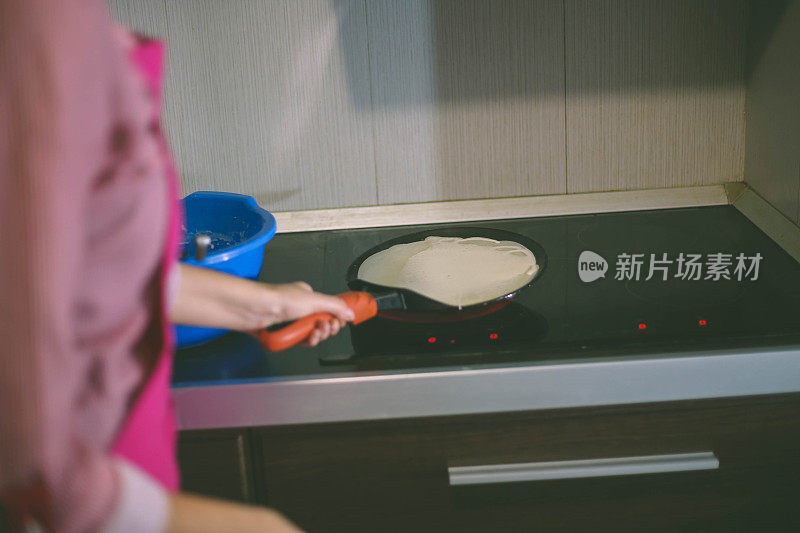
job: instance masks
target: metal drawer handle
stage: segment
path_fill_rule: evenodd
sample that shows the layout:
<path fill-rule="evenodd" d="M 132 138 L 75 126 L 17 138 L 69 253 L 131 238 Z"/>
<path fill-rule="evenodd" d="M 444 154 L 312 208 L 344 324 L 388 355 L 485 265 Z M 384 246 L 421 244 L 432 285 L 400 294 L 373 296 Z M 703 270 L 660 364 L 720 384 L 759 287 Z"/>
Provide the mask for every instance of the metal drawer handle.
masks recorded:
<path fill-rule="evenodd" d="M 470 485 L 563 479 L 662 473 L 719 469 L 719 461 L 712 451 L 675 454 L 576 460 L 490 465 L 448 467 L 449 482 L 451 486 Z"/>

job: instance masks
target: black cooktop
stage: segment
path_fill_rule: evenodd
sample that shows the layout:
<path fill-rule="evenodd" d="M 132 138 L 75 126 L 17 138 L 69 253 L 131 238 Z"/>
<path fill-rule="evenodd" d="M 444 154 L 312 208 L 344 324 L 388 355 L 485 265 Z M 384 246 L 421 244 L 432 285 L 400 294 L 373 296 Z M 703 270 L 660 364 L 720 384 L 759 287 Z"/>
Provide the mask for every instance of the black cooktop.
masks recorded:
<path fill-rule="evenodd" d="M 205 345 L 178 351 L 173 382 L 178 385 L 308 377 L 336 373 L 457 368 L 670 353 L 720 348 L 776 345 L 800 341 L 800 265 L 731 205 L 681 209 L 493 221 L 455 225 L 492 228 L 519 233 L 541 243 L 548 255 L 548 266 L 541 278 L 504 309 L 484 317 L 444 324 L 409 324 L 378 318 L 348 329 L 316 348 L 295 348 L 275 354 L 265 353 L 250 336 L 232 333 Z M 334 293 L 346 291 L 345 272 L 354 258 L 378 243 L 408 233 L 447 225 L 431 225 L 281 234 L 268 244 L 260 280 L 275 283 L 306 280 L 317 290 Z"/>

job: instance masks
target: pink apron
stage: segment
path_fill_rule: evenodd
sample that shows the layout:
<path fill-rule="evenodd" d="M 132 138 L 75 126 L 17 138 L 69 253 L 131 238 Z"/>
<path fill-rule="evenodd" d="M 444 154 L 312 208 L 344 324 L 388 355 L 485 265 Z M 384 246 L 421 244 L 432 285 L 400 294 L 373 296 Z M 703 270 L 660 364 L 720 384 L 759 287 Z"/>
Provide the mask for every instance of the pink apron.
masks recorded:
<path fill-rule="evenodd" d="M 171 269 L 176 267 L 177 253 L 181 235 L 181 205 L 178 199 L 178 175 L 169 157 L 167 145 L 160 133 L 163 159 L 167 167 L 167 180 L 169 211 L 167 234 L 164 245 L 163 262 L 160 272 L 160 318 L 164 345 L 156 363 L 134 403 L 111 449 L 112 453 L 123 457 L 135 464 L 171 491 L 179 489 L 179 475 L 176 457 L 176 427 L 174 407 L 169 388 L 172 371 L 172 360 L 174 344 L 173 329 L 167 318 L 167 280 Z M 131 59 L 142 74 L 156 101 L 152 119 L 159 122 L 160 97 L 164 50 L 163 43 L 156 41 L 140 41 L 131 52 Z"/>

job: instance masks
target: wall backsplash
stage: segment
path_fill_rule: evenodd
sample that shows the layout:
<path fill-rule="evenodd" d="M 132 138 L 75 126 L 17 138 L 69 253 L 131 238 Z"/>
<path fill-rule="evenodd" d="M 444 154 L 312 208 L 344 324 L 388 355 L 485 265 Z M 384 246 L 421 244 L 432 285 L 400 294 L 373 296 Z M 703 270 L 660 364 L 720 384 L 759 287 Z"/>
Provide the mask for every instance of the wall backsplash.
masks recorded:
<path fill-rule="evenodd" d="M 751 20 L 748 37 L 748 60 L 746 162 L 747 181 L 757 192 L 789 218 L 800 225 L 800 0 L 775 0 L 765 3 L 755 0 L 751 0 Z"/>
<path fill-rule="evenodd" d="M 119 20 L 130 27 L 168 40 L 170 51 L 165 109 L 167 126 L 182 173 L 185 193 L 204 188 L 253 194 L 267 209 L 276 211 L 446 200 L 697 185 L 743 180 L 744 165 L 745 41 L 748 6 L 745 0 L 674 0 L 654 3 L 631 0 L 492 0 L 273 0 L 113 0 L 112 9 Z"/>

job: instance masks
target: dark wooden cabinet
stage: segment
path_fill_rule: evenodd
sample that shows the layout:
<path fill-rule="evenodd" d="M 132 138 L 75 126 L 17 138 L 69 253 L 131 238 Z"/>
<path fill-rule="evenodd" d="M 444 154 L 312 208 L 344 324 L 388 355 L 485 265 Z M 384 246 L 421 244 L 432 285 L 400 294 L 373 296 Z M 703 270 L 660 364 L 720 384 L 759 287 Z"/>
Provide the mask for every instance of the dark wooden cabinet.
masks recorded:
<path fill-rule="evenodd" d="M 247 430 L 214 430 L 212 431 L 200 431 L 180 432 L 178 444 L 178 454 L 182 486 L 185 491 L 236 501 L 248 503 L 256 501 L 253 480 L 253 463 Z"/>
<path fill-rule="evenodd" d="M 759 530 L 769 522 L 782 525 L 796 518 L 796 501 L 800 496 L 800 400 L 794 397 L 764 399 L 709 401 L 523 413 L 271 428 L 254 433 L 264 460 L 257 475 L 265 480 L 267 501 L 310 531 L 447 531 L 724 530 Z M 712 451 L 720 461 L 718 470 L 450 487 L 448 467 L 692 453 Z"/>
<path fill-rule="evenodd" d="M 281 511 L 309 531 L 783 531 L 800 524 L 800 395 L 779 396 L 529 412 L 261 428 L 251 430 L 254 477 L 258 483 L 256 500 Z M 456 467 L 605 459 L 694 454 L 700 451 L 719 460 L 716 469 L 603 477 L 452 485 L 447 471 Z"/>

